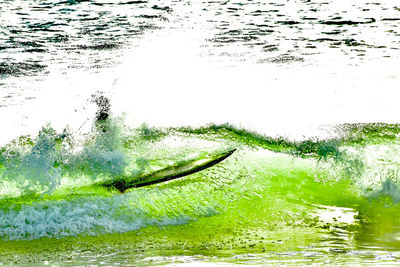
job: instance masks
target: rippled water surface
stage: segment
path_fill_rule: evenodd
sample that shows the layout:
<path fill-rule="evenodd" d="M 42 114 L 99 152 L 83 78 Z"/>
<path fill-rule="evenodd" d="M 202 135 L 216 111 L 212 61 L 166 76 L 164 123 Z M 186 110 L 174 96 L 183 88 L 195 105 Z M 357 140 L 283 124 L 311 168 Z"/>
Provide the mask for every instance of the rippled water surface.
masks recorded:
<path fill-rule="evenodd" d="M 14 76 L 32 74 L 43 71 L 51 64 L 62 64 L 66 68 L 100 68 L 117 62 L 121 52 L 114 52 L 120 48 L 130 46 L 147 31 L 151 31 L 181 27 L 207 30 L 207 38 L 197 45 L 204 47 L 203 55 L 226 57 L 230 60 L 281 63 L 295 61 L 308 61 L 323 53 L 342 54 L 346 56 L 349 64 L 359 64 L 365 60 L 398 56 L 399 36 L 397 27 L 399 19 L 399 9 L 395 1 L 267 1 L 207 1 L 201 2 L 179 1 L 66 1 L 56 2 L 34 1 L 3 1 L 1 7 L 2 17 L 1 26 L 2 76 Z"/>
<path fill-rule="evenodd" d="M 398 124 L 354 124 L 379 122 L 397 123 L 400 110 L 398 103 L 400 48 L 400 3 L 396 1 L 331 0 L 233 1 L 155 1 L 72 0 L 62 1 L 22 0 L 0 0 L 0 116 L 2 120 L 0 141 L 0 264 L 111 265 L 194 265 L 277 264 L 292 265 L 317 264 L 399 264 L 400 197 Z M 232 147 L 237 149 L 234 155 L 219 165 L 176 182 L 118 193 L 99 188 L 96 183 L 126 175 L 154 170 Z M 96 111 L 92 95 L 103 95 L 111 100 L 111 115 L 104 131 L 93 123 Z M 342 124 L 322 128 L 326 124 Z"/>
<path fill-rule="evenodd" d="M 375 121 L 396 122 L 395 113 L 399 111 L 394 98 L 397 91 L 399 46 L 399 8 L 396 1 L 213 1 L 206 2 L 190 1 L 3 1 L 1 5 L 0 58 L 1 89 L 0 93 L 2 113 L 9 119 L 4 127 L 18 129 L 3 136 L 17 136 L 28 129 L 36 132 L 46 120 L 55 124 L 62 120 L 72 125 L 71 110 L 77 110 L 81 117 L 85 99 L 98 90 L 110 93 L 114 98 L 116 113 L 124 112 L 132 115 L 136 122 L 142 121 L 161 126 L 232 122 L 265 132 L 272 131 L 281 123 L 280 132 L 294 132 L 285 130 L 291 125 L 298 129 L 301 125 L 352 122 L 368 122 Z M 48 106 L 53 116 L 43 111 L 42 106 Z M 276 116 L 264 116 L 276 112 L 280 114 L 279 120 Z M 198 101 L 193 101 L 193 94 L 197 95 Z M 378 86 L 382 93 L 377 93 Z"/>

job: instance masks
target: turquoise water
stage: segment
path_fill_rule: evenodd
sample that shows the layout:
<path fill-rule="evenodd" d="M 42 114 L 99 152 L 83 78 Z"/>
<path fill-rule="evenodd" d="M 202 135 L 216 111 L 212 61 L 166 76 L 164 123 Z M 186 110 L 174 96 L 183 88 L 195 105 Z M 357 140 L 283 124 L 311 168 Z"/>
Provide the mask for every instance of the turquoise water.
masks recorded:
<path fill-rule="evenodd" d="M 336 139 L 295 141 L 282 138 L 271 138 L 227 125 L 196 128 L 157 129 L 145 127 L 130 130 L 118 120 L 109 119 L 109 131 L 94 131 L 81 142 L 73 141 L 73 134 L 55 132 L 49 126 L 41 131 L 37 137 L 21 137 L 2 148 L 1 161 L 2 191 L 1 200 L 1 263 L 47 264 L 148 265 L 175 263 L 246 264 L 303 264 L 312 263 L 353 264 L 362 263 L 381 264 L 398 261 L 399 194 L 398 175 L 398 125 L 343 125 Z M 238 150 L 223 162 L 207 170 L 168 183 L 130 189 L 125 194 L 96 186 L 99 181 L 114 179 L 121 173 L 147 172 L 178 163 L 185 158 L 199 157 L 233 146 Z"/>

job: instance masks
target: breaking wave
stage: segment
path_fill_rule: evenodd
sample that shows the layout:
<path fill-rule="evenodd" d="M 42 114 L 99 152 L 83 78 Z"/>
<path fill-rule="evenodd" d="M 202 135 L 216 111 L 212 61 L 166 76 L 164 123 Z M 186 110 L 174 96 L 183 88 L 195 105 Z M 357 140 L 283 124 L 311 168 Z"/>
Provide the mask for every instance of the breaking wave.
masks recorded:
<path fill-rule="evenodd" d="M 396 137 L 400 129 L 397 125 L 339 125 L 334 138 L 321 140 L 317 138 L 300 141 L 293 141 L 283 138 L 273 138 L 228 125 L 211 125 L 199 128 L 180 128 L 158 129 L 144 125 L 136 130 L 125 126 L 122 118 L 110 118 L 94 125 L 91 132 L 79 137 L 67 129 L 59 133 L 48 124 L 35 136 L 22 136 L 1 148 L 0 159 L 1 192 L 0 201 L 0 237 L 5 240 L 37 239 L 44 237 L 58 238 L 71 236 L 129 232 L 151 225 L 160 226 L 182 224 L 229 211 L 244 201 L 250 201 L 256 206 L 262 207 L 262 212 L 252 216 L 268 216 L 268 226 L 275 229 L 284 226 L 314 227 L 316 218 L 313 212 L 317 206 L 326 205 L 350 208 L 356 213 L 358 222 L 379 225 L 381 221 L 392 220 L 390 214 L 400 211 L 396 206 L 400 199 L 399 185 L 400 147 Z M 129 190 L 124 194 L 99 186 L 99 182 L 111 181 L 123 175 L 133 177 L 173 165 L 178 165 L 188 159 L 201 157 L 231 147 L 237 148 L 237 152 L 227 160 L 209 169 L 172 182 Z M 374 214 L 378 207 L 387 207 L 378 215 Z"/>

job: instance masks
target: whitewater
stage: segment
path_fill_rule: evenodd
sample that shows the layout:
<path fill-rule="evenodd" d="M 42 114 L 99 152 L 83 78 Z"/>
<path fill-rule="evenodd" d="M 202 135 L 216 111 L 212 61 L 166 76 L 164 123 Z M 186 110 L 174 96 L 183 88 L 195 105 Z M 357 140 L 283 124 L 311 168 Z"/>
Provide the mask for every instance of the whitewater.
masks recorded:
<path fill-rule="evenodd" d="M 400 259 L 399 246 L 400 209 L 398 96 L 399 68 L 399 29 L 400 6 L 394 1 L 162 1 L 30 1 L 0 1 L 0 115 L 2 119 L 0 139 L 0 264 L 99 265 L 246 265 L 364 264 L 368 265 L 397 264 Z M 179 166 L 233 149 L 235 153 L 213 167 L 172 181 L 119 192 L 116 188 L 100 186 L 125 177 L 141 177 L 172 166 Z M 98 97 L 109 100 L 108 116 L 99 124 Z"/>

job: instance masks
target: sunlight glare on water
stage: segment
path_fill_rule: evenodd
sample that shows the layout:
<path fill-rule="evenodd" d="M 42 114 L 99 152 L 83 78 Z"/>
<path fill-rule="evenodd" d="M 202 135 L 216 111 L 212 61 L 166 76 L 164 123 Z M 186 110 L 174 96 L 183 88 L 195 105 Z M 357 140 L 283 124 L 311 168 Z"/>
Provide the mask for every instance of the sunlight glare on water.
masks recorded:
<path fill-rule="evenodd" d="M 24 131 L 35 131 L 47 121 L 61 128 L 69 125 L 76 129 L 84 122 L 92 111 L 82 111 L 86 101 L 94 91 L 108 92 L 113 101 L 113 111 L 118 114 L 124 112 L 133 125 L 139 125 L 143 122 L 156 126 L 201 125 L 209 123 L 230 123 L 273 135 L 283 135 L 297 138 L 324 133 L 317 130 L 319 125 L 351 122 L 396 121 L 399 108 L 396 101 L 399 72 L 397 67 L 398 57 L 382 58 L 378 49 L 367 48 L 368 57 L 349 60 L 348 51 L 321 46 L 317 52 L 309 54 L 307 60 L 280 64 L 253 64 L 252 59 L 262 58 L 266 55 L 255 45 L 252 50 L 233 41 L 214 48 L 218 50 L 225 47 L 228 54 L 234 55 L 231 62 L 223 53 L 211 53 L 209 42 L 218 32 L 219 26 L 215 28 L 215 23 L 222 23 L 223 19 L 211 16 L 212 12 L 203 12 L 201 3 L 189 3 L 175 7 L 175 12 L 183 17 L 171 16 L 171 22 L 162 22 L 165 28 L 147 33 L 134 44 L 126 46 L 118 52 L 121 63 L 111 67 L 88 73 L 77 70 L 58 67 L 62 62 L 49 65 L 50 74 L 36 81 L 30 81 L 26 86 L 36 91 L 34 100 L 23 101 L 25 109 L 5 104 L 6 129 L 15 129 L 13 136 Z M 319 24 L 305 24 L 303 30 L 293 32 L 293 27 L 281 26 L 278 35 L 287 39 L 278 39 L 280 53 L 292 51 L 293 35 L 303 35 L 310 39 L 309 33 L 318 29 Z M 359 7 L 342 2 L 329 4 L 329 9 L 323 9 L 316 13 L 320 19 L 326 19 L 331 13 L 348 14 L 341 20 L 350 19 L 357 21 L 366 16 L 359 12 Z M 295 21 L 302 18 L 300 10 L 305 9 L 302 1 L 292 1 L 287 4 L 279 5 L 286 16 Z M 361 39 L 371 45 L 384 42 L 383 31 L 366 28 Z M 230 28 L 240 27 L 247 23 L 245 17 L 233 17 Z M 243 11 L 256 12 L 252 5 L 245 5 Z M 210 5 L 213 9 L 219 5 Z M 226 19 L 231 19 L 228 12 Z M 357 29 L 349 26 L 348 30 Z"/>

